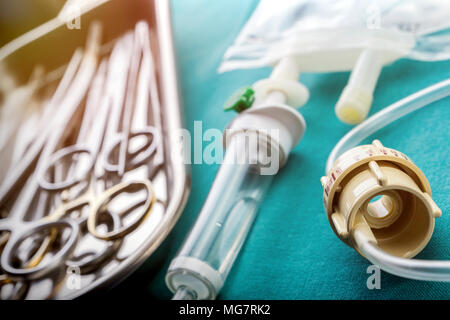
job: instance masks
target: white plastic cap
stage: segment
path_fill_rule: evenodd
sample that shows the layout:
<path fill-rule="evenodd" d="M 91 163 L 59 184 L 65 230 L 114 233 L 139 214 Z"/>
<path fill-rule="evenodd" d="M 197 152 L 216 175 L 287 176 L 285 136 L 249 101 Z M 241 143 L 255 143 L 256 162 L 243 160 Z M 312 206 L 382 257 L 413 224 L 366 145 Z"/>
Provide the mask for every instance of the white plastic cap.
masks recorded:
<path fill-rule="evenodd" d="M 336 116 L 342 121 L 349 124 L 357 124 L 362 122 L 367 116 L 369 112 L 370 108 L 372 104 L 373 96 L 372 92 L 363 87 L 349 85 L 344 88 L 344 90 L 341 95 L 335 108 Z"/>
<path fill-rule="evenodd" d="M 335 107 L 335 112 L 338 118 L 342 121 L 349 124 L 357 124 L 363 121 L 368 115 L 372 103 L 374 90 L 383 65 L 383 52 L 378 51 L 371 49 L 366 49 L 360 55 L 350 76 L 349 82 L 343 91 Z"/>
<path fill-rule="evenodd" d="M 292 57 L 289 56 L 282 59 L 274 68 L 271 74 L 270 78 L 260 80 L 253 84 L 252 86 L 256 93 L 257 99 L 261 101 L 267 100 L 272 93 L 278 91 L 283 93 L 285 97 L 285 103 L 290 106 L 295 108 L 303 106 L 309 100 L 309 91 L 304 85 L 299 82 L 300 71 L 296 60 Z"/>
<path fill-rule="evenodd" d="M 282 79 L 277 79 L 267 78 L 269 79 L 264 79 L 257 82 L 252 86 L 256 93 L 259 100 L 263 100 L 267 99 L 270 94 L 275 91 L 279 91 L 283 92 L 286 97 L 286 104 L 295 108 L 303 106 L 307 102 L 309 98 L 309 91 L 304 85 L 297 81 Z"/>

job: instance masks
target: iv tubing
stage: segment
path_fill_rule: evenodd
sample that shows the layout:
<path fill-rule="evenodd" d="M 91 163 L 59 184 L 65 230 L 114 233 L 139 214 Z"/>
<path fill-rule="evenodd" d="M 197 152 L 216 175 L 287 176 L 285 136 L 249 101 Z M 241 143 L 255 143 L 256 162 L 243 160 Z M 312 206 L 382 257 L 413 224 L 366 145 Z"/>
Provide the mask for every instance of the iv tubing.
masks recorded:
<path fill-rule="evenodd" d="M 428 87 L 399 101 L 377 113 L 350 131 L 339 141 L 330 154 L 327 162 L 326 169 L 327 173 L 331 168 L 333 164 L 343 152 L 358 145 L 362 140 L 396 120 L 412 112 L 450 95 L 450 79 L 448 79 Z M 368 239 L 363 233 L 356 231 L 354 235 L 355 240 L 362 254 L 371 262 L 387 272 L 403 277 L 419 280 L 436 281 L 450 281 L 450 261 L 423 260 L 415 259 L 407 259 L 391 255 L 382 250 L 374 243 Z"/>
<path fill-rule="evenodd" d="M 359 248 L 366 258 L 373 264 L 378 266 L 385 271 L 398 276 L 417 280 L 436 281 L 441 281 L 450 282 L 450 261 L 438 260 L 429 260 L 411 259 L 403 258 L 391 255 L 380 249 L 376 244 L 371 242 L 362 234 L 358 230 L 355 233 L 355 239 Z"/>
<path fill-rule="evenodd" d="M 326 166 L 326 173 L 330 170 L 333 164 L 342 153 L 356 146 L 367 137 L 391 123 L 400 118 L 407 115 L 412 112 L 450 95 L 450 79 L 447 79 L 415 93 L 389 106 L 375 114 L 348 132 L 336 145 L 333 149 L 328 158 Z"/>

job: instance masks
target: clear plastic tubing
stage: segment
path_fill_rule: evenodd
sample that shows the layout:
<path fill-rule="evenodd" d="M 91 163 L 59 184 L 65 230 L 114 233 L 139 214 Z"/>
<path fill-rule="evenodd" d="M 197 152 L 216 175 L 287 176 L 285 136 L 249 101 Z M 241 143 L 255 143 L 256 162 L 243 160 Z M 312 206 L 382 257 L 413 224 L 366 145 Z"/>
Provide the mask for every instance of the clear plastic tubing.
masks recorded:
<path fill-rule="evenodd" d="M 450 78 L 424 89 L 397 102 L 377 113 L 353 129 L 341 139 L 331 152 L 327 161 L 326 170 L 328 173 L 333 164 L 342 153 L 356 146 L 372 134 L 398 119 L 414 111 L 446 97 L 450 96 Z M 355 239 L 359 248 L 365 257 L 371 262 L 387 272 L 403 277 L 420 280 L 437 281 L 450 281 L 450 261 L 409 259 L 397 257 L 389 254 L 380 249 L 377 245 L 367 240 L 365 236 L 356 232 Z"/>
<path fill-rule="evenodd" d="M 224 160 L 219 170 L 205 203 L 195 224 L 185 241 L 180 251 L 171 264 L 167 274 L 166 281 L 169 287 L 175 294 L 174 299 L 180 300 L 197 299 L 215 299 L 227 277 L 230 270 L 243 244 L 256 216 L 259 207 L 274 175 L 260 175 L 260 168 L 264 154 L 267 154 L 263 147 L 267 144 L 258 142 L 258 152 L 249 152 L 249 147 L 242 140 L 239 135 L 235 135 L 228 144 Z"/>

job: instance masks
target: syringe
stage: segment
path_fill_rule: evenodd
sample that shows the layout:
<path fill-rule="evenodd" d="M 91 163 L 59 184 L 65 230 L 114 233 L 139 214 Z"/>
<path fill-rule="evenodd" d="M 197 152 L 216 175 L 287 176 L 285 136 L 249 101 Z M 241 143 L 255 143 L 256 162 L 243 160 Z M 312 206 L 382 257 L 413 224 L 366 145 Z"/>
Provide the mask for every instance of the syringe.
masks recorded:
<path fill-rule="evenodd" d="M 286 101 L 301 104 L 307 101 L 307 91 L 298 81 L 299 74 L 293 61 L 285 59 L 278 64 L 269 79 L 262 80 L 254 84 L 253 88 L 256 92 L 256 101 L 262 101 L 239 115 L 230 124 L 224 134 L 226 153 L 224 159 L 206 201 L 194 226 L 190 232 L 177 256 L 173 259 L 166 276 L 166 281 L 176 300 L 215 299 L 221 289 L 255 219 L 256 214 L 274 176 L 285 162 L 290 151 L 300 140 L 306 127 L 303 117 L 293 108 L 285 104 Z M 306 94 L 299 101 L 299 90 Z M 248 98 L 248 90 L 244 93 L 243 98 Z M 239 105 L 242 108 L 242 100 Z"/>

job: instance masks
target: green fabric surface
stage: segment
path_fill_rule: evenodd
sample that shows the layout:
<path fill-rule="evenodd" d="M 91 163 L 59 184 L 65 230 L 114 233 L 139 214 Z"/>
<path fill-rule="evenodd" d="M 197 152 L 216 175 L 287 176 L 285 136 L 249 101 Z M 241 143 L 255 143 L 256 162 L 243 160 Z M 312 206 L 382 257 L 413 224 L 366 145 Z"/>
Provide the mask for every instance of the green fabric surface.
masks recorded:
<path fill-rule="evenodd" d="M 256 219 L 255 223 L 220 295 L 221 299 L 450 299 L 450 284 L 416 281 L 401 278 L 381 272 L 381 290 L 367 290 L 366 283 L 368 276 L 366 270 L 370 263 L 336 237 L 329 224 L 322 203 L 322 189 L 319 179 L 324 173 L 325 164 L 329 153 L 338 141 L 352 127 L 339 122 L 334 113 L 334 106 L 348 79 L 349 73 L 301 74 L 301 81 L 310 89 L 310 101 L 299 110 L 308 124 L 305 136 L 293 151 L 287 164 L 276 177 Z M 241 28 L 257 5 L 257 1 L 240 1 L 174 0 L 172 4 L 173 25 L 181 95 L 183 99 L 186 126 L 192 133 L 194 121 L 203 120 L 203 130 L 210 128 L 224 128 L 236 114 L 222 110 L 223 103 L 236 89 L 268 76 L 270 68 L 217 74 L 216 70 L 227 47 L 231 45 Z M 450 99 L 446 98 L 390 125 L 369 139 L 379 138 L 385 146 L 399 150 L 409 156 L 427 176 L 433 191 L 433 198 L 443 211 L 442 217 L 437 219 L 434 233 L 429 244 L 418 257 L 426 259 L 450 259 L 450 214 L 448 198 L 450 179 L 449 141 Z M 112 293 L 126 295 L 132 281 L 133 289 L 150 298 L 167 299 L 172 296 L 165 284 L 164 279 L 167 268 L 201 209 L 217 172 L 218 165 L 192 165 L 192 187 L 188 202 L 180 219 L 172 233 L 173 240 L 155 274 L 148 272 L 149 261 L 127 280 Z M 375 94 L 371 114 L 421 89 L 450 77 L 450 61 L 429 63 L 406 60 L 400 60 L 383 69 Z"/>

